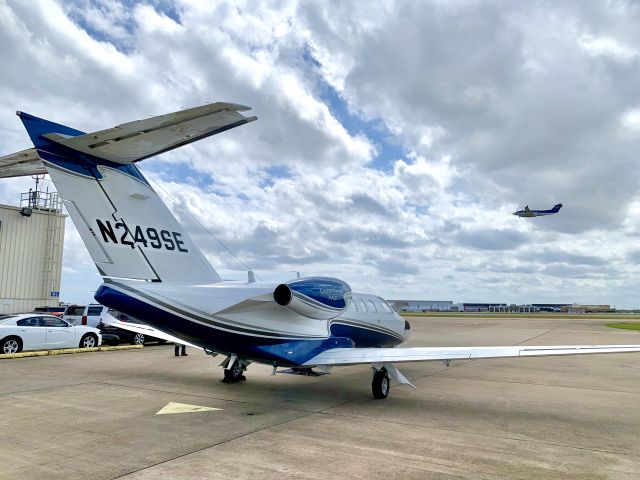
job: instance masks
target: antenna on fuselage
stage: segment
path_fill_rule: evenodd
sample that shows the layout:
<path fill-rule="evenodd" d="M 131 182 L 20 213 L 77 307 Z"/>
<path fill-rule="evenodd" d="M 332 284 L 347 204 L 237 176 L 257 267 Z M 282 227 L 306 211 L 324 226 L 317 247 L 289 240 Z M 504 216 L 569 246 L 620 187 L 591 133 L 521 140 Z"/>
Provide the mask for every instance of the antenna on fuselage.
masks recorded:
<path fill-rule="evenodd" d="M 296 274 L 296 278 L 299 278 L 297 279 L 301 278 L 300 272 L 298 271 L 291 271 Z"/>

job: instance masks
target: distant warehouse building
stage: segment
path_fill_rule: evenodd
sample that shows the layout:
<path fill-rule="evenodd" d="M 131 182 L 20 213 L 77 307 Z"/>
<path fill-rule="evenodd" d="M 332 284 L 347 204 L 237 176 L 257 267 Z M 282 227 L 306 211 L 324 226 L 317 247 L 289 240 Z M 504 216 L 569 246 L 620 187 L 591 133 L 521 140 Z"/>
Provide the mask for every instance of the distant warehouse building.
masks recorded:
<path fill-rule="evenodd" d="M 560 304 L 538 303 L 534 303 L 533 306 L 538 308 L 540 312 L 562 312 L 565 307 L 567 307 L 567 304 Z"/>
<path fill-rule="evenodd" d="M 615 311 L 615 309 L 612 309 L 610 305 L 603 304 L 597 305 L 587 305 L 577 304 L 572 304 L 563 306 L 562 311 L 571 314 L 601 313 L 605 313 Z"/>
<path fill-rule="evenodd" d="M 56 193 L 32 191 L 22 195 L 20 207 L 0 205 L 0 314 L 30 311 L 36 307 L 59 304 L 59 297 L 65 217 L 61 212 L 61 201 Z"/>
<path fill-rule="evenodd" d="M 457 303 L 458 311 L 463 312 L 483 312 L 496 311 L 502 307 L 506 308 L 508 304 L 504 303 Z"/>
<path fill-rule="evenodd" d="M 452 301 L 440 301 L 418 300 L 388 300 L 396 312 L 428 312 L 451 311 L 453 303 Z"/>

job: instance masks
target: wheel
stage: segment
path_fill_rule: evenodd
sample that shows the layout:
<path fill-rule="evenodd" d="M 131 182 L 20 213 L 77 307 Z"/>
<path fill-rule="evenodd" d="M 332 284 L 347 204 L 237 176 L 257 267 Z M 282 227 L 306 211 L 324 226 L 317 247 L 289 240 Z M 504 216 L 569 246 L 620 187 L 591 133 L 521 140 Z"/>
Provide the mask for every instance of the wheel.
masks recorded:
<path fill-rule="evenodd" d="M 373 377 L 372 384 L 372 392 L 375 399 L 384 399 L 388 396 L 390 388 L 390 378 L 385 368 L 375 372 Z"/>
<path fill-rule="evenodd" d="M 85 334 L 82 338 L 79 345 L 80 348 L 93 348 L 98 346 L 98 340 L 95 334 L 89 333 L 90 334 Z"/>
<path fill-rule="evenodd" d="M 19 353 L 22 349 L 22 342 L 20 338 L 16 337 L 10 337 L 5 339 L 0 342 L 0 353 L 5 354 Z"/>
<path fill-rule="evenodd" d="M 238 382 L 242 380 L 246 380 L 246 377 L 243 375 L 244 369 L 243 365 L 238 361 L 237 361 L 231 369 L 224 369 L 224 377 L 222 381 L 224 383 L 234 383 Z"/>
<path fill-rule="evenodd" d="M 133 344 L 138 345 L 143 345 L 145 342 L 145 335 L 140 333 L 136 333 L 133 338 L 132 341 Z"/>

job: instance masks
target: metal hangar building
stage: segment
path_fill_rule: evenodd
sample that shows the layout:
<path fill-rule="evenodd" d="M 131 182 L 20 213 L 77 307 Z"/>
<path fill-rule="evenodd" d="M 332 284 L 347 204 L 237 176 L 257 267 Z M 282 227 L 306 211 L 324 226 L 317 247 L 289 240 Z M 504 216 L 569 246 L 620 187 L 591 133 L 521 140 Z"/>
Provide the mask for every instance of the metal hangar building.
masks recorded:
<path fill-rule="evenodd" d="M 37 190 L 37 183 L 35 189 L 21 195 L 20 207 L 0 205 L 0 314 L 32 311 L 35 307 L 59 305 L 60 285 L 65 221 L 66 215 L 62 214 L 62 203 L 56 191 L 52 193 Z"/>

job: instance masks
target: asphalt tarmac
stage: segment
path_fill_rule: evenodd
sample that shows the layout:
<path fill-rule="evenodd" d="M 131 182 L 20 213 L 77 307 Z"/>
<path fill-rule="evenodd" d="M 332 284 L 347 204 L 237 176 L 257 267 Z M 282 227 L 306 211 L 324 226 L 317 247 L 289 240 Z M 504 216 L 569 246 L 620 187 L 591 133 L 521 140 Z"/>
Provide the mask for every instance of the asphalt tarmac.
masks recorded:
<path fill-rule="evenodd" d="M 133 350 L 0 360 L 0 478 L 23 479 L 196 479 L 323 479 L 331 478 L 402 479 L 639 479 L 640 471 L 640 353 L 562 357 L 459 361 L 448 367 L 439 362 L 403 364 L 400 368 L 419 390 L 396 385 L 387 400 L 374 400 L 370 394 L 371 370 L 366 365 L 335 368 L 330 375 L 314 377 L 279 374 L 271 377 L 271 367 L 251 364 L 245 383 L 221 384 L 220 356 L 214 359 L 190 348 L 188 357 L 174 357 L 172 345 Z M 607 321 L 578 316 L 574 319 L 445 317 L 411 319 L 413 335 L 409 346 L 516 345 L 640 343 L 640 332 L 606 328 Z M 203 411 L 163 414 L 156 412 L 186 408 L 176 404 L 214 408 Z"/>

